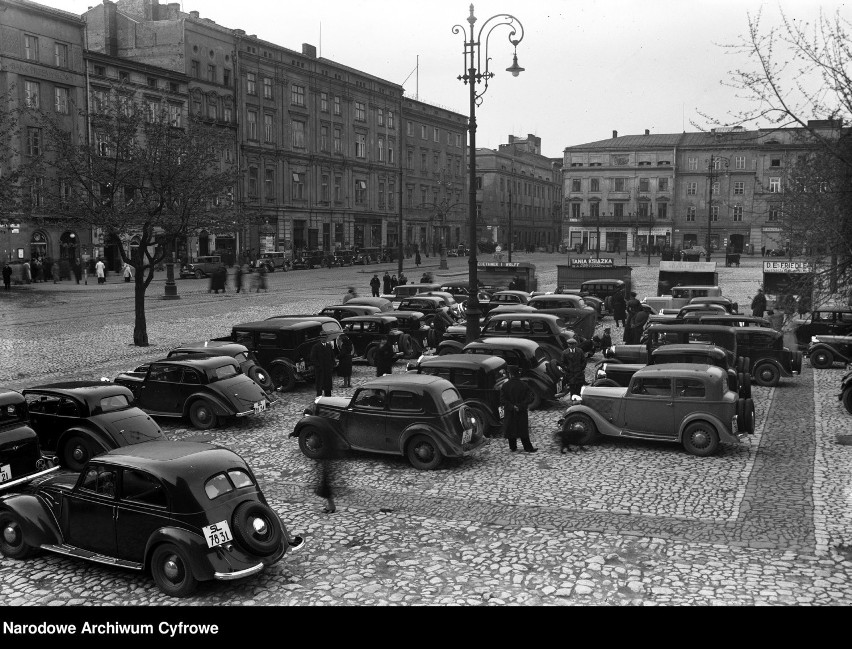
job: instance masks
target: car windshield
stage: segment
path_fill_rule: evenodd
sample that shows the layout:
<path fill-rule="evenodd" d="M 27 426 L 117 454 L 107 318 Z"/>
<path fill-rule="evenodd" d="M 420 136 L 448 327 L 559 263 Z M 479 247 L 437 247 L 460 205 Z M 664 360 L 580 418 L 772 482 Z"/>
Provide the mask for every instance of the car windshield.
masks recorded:
<path fill-rule="evenodd" d="M 322 330 L 325 332 L 337 332 L 342 331 L 341 325 L 337 322 L 324 322 L 322 325 Z"/>
<path fill-rule="evenodd" d="M 231 378 L 239 374 L 239 370 L 234 366 L 229 364 L 209 370 L 208 375 L 210 382 Z"/>
<path fill-rule="evenodd" d="M 459 392 L 454 388 L 448 388 L 442 392 L 442 401 L 448 409 L 452 409 L 462 403 L 462 398 Z"/>
<path fill-rule="evenodd" d="M 101 398 L 100 405 L 101 411 L 105 413 L 120 410 L 132 406 L 126 395 L 114 395 L 112 396 Z"/>

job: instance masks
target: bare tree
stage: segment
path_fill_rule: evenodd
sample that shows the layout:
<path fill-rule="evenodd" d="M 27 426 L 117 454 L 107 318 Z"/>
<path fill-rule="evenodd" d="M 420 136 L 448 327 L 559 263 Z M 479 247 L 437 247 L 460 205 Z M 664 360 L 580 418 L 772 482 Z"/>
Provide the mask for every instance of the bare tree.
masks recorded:
<path fill-rule="evenodd" d="M 139 243 L 129 251 L 118 245 L 123 262 L 131 265 L 135 272 L 135 319 L 133 342 L 138 346 L 149 345 L 145 311 L 145 295 L 157 266 L 171 254 L 177 239 L 200 229 L 223 230 L 233 223 L 232 189 L 239 177 L 228 153 L 234 146 L 232 133 L 170 111 L 167 103 L 160 109 L 136 105 L 125 94 L 115 92 L 95 99 L 90 114 L 81 114 L 88 133 L 80 133 L 68 127 L 68 121 L 30 107 L 26 118 L 43 130 L 44 149 L 21 168 L 25 212 L 48 214 L 52 220 L 99 229 L 106 241 L 115 237 L 126 242 L 132 237 Z"/>

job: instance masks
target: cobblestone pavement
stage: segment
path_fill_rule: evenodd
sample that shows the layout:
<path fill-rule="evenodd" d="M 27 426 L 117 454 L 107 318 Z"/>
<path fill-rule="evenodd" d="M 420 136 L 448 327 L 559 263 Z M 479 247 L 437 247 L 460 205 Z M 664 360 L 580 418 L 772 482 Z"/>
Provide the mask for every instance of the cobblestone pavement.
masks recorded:
<path fill-rule="evenodd" d="M 674 445 L 611 439 L 580 452 L 561 455 L 551 436 L 565 403 L 554 404 L 531 414 L 532 435 L 538 454 L 509 453 L 505 443 L 494 439 L 471 459 L 447 463 L 432 473 L 415 471 L 404 459 L 353 453 L 337 462 L 340 494 L 336 515 L 322 515 L 323 501 L 312 494 L 315 468 L 288 436 L 314 390 L 303 386 L 261 417 L 235 422 L 201 435 L 181 422 L 160 422 L 170 439 L 206 438 L 234 449 L 251 463 L 270 502 L 291 530 L 308 538 L 307 547 L 258 576 L 238 582 L 207 584 L 180 605 L 592 605 L 852 605 L 852 447 L 835 444 L 835 434 L 849 431 L 852 420 L 835 396 L 843 369 L 814 370 L 805 361 L 802 376 L 785 380 L 776 388 L 754 388 L 758 431 L 747 444 L 725 447 L 713 458 L 696 458 Z M 162 301 L 163 278 L 152 283 L 147 298 L 150 348 L 132 347 L 132 287 L 111 278 L 107 285 L 37 284 L 0 294 L 0 383 L 18 389 L 59 379 L 112 377 L 179 344 L 227 334 L 232 324 L 282 313 L 308 313 L 338 301 L 350 283 L 367 295 L 369 277 L 396 265 L 375 266 L 272 274 L 269 293 L 209 295 L 205 280 L 178 280 L 180 301 Z M 0 558 L 0 601 L 10 605 L 174 605 L 147 577 L 47 554 L 23 563 Z M 760 281 L 760 258 L 746 258 L 740 268 L 718 268 L 723 291 L 746 308 Z M 537 264 L 541 289 L 553 289 L 559 255 L 517 255 Z M 421 269 L 405 266 L 412 280 L 426 268 L 439 279 L 465 277 L 467 259 L 451 259 L 449 271 L 439 271 L 434 258 Z M 654 291 L 658 258 L 650 267 L 642 259 L 632 272 L 639 297 Z M 372 375 L 371 367 L 355 366 L 354 388 Z M 615 343 L 622 331 L 613 327 Z"/>

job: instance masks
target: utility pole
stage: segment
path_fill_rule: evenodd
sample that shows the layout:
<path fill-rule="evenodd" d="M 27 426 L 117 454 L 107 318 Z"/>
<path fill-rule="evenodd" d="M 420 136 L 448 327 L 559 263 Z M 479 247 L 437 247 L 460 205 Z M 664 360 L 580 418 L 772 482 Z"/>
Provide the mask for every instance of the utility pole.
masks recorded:
<path fill-rule="evenodd" d="M 514 161 L 512 167 L 512 174 L 509 181 L 509 201 L 508 224 L 509 233 L 508 254 L 508 262 L 512 263 L 512 250 L 514 241 L 513 226 L 513 207 L 512 203 L 513 199 L 512 187 L 514 180 Z"/>

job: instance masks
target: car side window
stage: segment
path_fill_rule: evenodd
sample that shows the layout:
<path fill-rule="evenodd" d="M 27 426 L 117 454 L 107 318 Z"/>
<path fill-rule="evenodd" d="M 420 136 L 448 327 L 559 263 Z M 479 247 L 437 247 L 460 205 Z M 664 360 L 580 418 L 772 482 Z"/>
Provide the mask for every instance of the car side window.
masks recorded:
<path fill-rule="evenodd" d="M 165 508 L 167 504 L 166 492 L 162 484 L 152 476 L 137 470 L 124 469 L 122 479 L 122 500 Z"/>
<path fill-rule="evenodd" d="M 59 401 L 56 414 L 60 416 L 69 417 L 79 417 L 80 415 L 78 404 L 69 398 L 63 397 Z"/>
<path fill-rule="evenodd" d="M 26 398 L 29 412 L 33 413 L 56 414 L 59 403 L 59 398 L 42 395 L 27 395 Z"/>
<path fill-rule="evenodd" d="M 852 324 L 852 313 L 837 313 L 839 321 L 845 324 Z"/>
<path fill-rule="evenodd" d="M 249 348 L 252 348 L 254 344 L 254 338 L 252 332 L 238 331 L 234 331 L 232 336 L 236 342 L 245 346 Z"/>
<path fill-rule="evenodd" d="M 100 404 L 101 411 L 105 413 L 123 409 L 128 407 L 131 405 L 130 401 L 126 395 L 114 395 L 101 399 Z"/>
<path fill-rule="evenodd" d="M 277 334 L 274 332 L 261 332 L 258 337 L 258 346 L 261 348 L 277 348 Z"/>
<path fill-rule="evenodd" d="M 361 408 L 378 409 L 384 409 L 386 400 L 386 394 L 385 390 L 377 389 L 361 389 L 356 395 L 353 400 L 353 406 Z"/>
<path fill-rule="evenodd" d="M 697 379 L 686 379 L 678 378 L 675 387 L 676 393 L 679 397 L 690 398 L 704 398 L 706 394 L 706 389 L 704 383 Z"/>
<path fill-rule="evenodd" d="M 478 387 L 478 372 L 474 370 L 455 369 L 455 380 L 452 382 L 458 387 Z"/>
<path fill-rule="evenodd" d="M 549 330 L 545 323 L 536 321 L 532 323 L 532 333 L 545 334 L 549 333 Z"/>
<path fill-rule="evenodd" d="M 663 398 L 671 396 L 671 379 L 658 377 L 645 377 L 635 381 L 632 390 L 633 394 L 638 394 Z"/>
<path fill-rule="evenodd" d="M 451 370 L 448 368 L 434 367 L 430 367 L 425 369 L 424 373 L 442 378 L 449 381 L 451 380 Z"/>
<path fill-rule="evenodd" d="M 151 368 L 149 376 L 149 380 L 153 381 L 169 383 L 179 383 L 180 381 L 183 368 L 178 366 L 154 365 Z"/>
<path fill-rule="evenodd" d="M 370 321 L 363 323 L 363 327 L 365 332 L 372 333 L 378 332 L 379 328 L 379 323 Z"/>
<path fill-rule="evenodd" d="M 114 498 L 116 493 L 116 470 L 114 469 L 102 466 L 90 466 L 86 472 L 80 487 L 83 490 L 110 498 Z"/>
<path fill-rule="evenodd" d="M 422 410 L 420 396 L 414 393 L 405 391 L 395 390 L 390 392 L 389 403 L 389 409 L 393 411 L 417 411 Z"/>
<path fill-rule="evenodd" d="M 183 374 L 182 383 L 186 384 L 190 384 L 194 385 L 201 384 L 201 378 L 199 374 L 196 370 L 190 368 L 186 368 Z"/>

